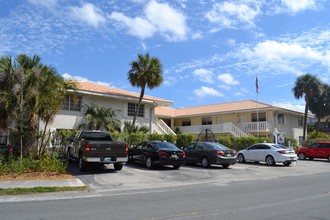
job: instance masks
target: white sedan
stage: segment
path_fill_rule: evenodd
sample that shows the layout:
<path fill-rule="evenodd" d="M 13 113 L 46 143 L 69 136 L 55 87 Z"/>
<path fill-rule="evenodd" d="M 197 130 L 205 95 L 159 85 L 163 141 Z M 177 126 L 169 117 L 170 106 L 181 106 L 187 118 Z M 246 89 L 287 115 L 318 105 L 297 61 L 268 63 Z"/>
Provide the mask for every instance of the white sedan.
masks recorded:
<path fill-rule="evenodd" d="M 242 163 L 247 161 L 260 162 L 264 161 L 267 165 L 271 166 L 276 164 L 274 163 L 282 163 L 286 166 L 289 166 L 292 162 L 296 162 L 298 158 L 293 149 L 285 147 L 281 145 L 272 143 L 258 143 L 238 152 L 237 156 L 238 162 Z"/>

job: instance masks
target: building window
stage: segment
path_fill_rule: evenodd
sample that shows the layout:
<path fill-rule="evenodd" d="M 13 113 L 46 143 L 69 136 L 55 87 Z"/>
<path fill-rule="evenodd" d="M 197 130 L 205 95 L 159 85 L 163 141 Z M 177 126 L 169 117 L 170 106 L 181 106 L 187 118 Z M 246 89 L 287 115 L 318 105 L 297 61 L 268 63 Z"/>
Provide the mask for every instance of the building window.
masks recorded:
<path fill-rule="evenodd" d="M 251 121 L 254 122 L 266 121 L 266 113 L 258 113 L 258 117 L 257 118 L 257 113 L 252 113 L 251 117 L 252 115 Z"/>
<path fill-rule="evenodd" d="M 303 126 L 303 117 L 298 117 L 298 126 Z"/>
<path fill-rule="evenodd" d="M 189 119 L 183 119 L 182 122 L 182 126 L 191 126 L 191 120 Z"/>
<path fill-rule="evenodd" d="M 278 124 L 284 124 L 284 115 L 282 114 L 278 114 Z"/>
<path fill-rule="evenodd" d="M 138 106 L 138 104 L 134 103 L 128 103 L 128 116 L 134 116 L 135 114 L 135 112 Z M 141 104 L 139 108 L 139 110 L 137 114 L 137 117 L 144 117 L 144 104 Z"/>
<path fill-rule="evenodd" d="M 212 117 L 204 117 L 206 118 L 202 118 L 202 125 L 212 125 Z"/>
<path fill-rule="evenodd" d="M 66 95 L 65 100 L 63 105 L 62 110 L 73 111 L 80 111 L 81 109 L 81 97 L 77 97 L 77 96 L 74 97 L 70 95 Z"/>

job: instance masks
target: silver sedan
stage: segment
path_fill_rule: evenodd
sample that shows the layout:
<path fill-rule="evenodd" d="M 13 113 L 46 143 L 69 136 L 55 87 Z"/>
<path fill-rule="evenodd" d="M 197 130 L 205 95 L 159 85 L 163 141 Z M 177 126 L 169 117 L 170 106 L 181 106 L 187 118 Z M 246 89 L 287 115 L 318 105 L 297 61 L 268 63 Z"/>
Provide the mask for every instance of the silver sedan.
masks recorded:
<path fill-rule="evenodd" d="M 256 162 L 266 162 L 266 164 L 270 166 L 275 165 L 275 163 L 282 163 L 286 166 L 289 166 L 292 162 L 296 162 L 298 158 L 293 149 L 285 147 L 281 145 L 272 143 L 258 143 L 238 152 L 237 156 L 238 162 L 242 163 L 245 162 L 249 161 Z"/>

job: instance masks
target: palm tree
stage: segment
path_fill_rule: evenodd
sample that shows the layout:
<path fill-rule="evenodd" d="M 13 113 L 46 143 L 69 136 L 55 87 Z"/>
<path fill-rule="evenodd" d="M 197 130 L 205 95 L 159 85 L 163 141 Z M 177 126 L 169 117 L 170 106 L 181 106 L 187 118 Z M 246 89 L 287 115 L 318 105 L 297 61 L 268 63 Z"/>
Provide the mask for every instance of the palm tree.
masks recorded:
<path fill-rule="evenodd" d="M 317 118 L 316 129 L 316 138 L 317 138 L 319 130 L 320 120 L 325 117 L 325 116 L 330 115 L 330 86 L 326 84 L 321 84 L 321 89 L 319 94 L 311 99 L 309 103 L 309 108 L 313 114 L 315 114 Z"/>
<path fill-rule="evenodd" d="M 39 91 L 38 96 L 36 96 L 36 103 L 34 111 L 34 114 L 36 114 L 38 119 L 44 122 L 44 126 L 39 143 L 39 156 L 45 153 L 45 150 L 50 140 L 50 134 L 46 140 L 46 133 L 47 127 L 54 119 L 57 113 L 61 110 L 65 97 L 69 90 L 71 91 L 75 91 L 76 87 L 74 82 L 65 80 L 57 75 L 55 68 L 49 68 L 48 66 L 44 66 L 41 70 L 42 76 L 38 83 Z"/>
<path fill-rule="evenodd" d="M 132 122 L 130 121 L 125 121 L 124 123 L 123 132 L 125 133 L 136 132 L 147 133 L 149 132 L 149 128 L 147 126 L 143 125 L 140 126 L 134 125 L 134 128 Z"/>
<path fill-rule="evenodd" d="M 3 111 L 7 113 L 3 119 L 11 122 L 11 127 L 16 127 L 20 134 L 21 161 L 22 159 L 24 133 L 30 132 L 34 132 L 36 127 L 31 124 L 35 116 L 32 110 L 35 103 L 34 101 L 34 97 L 37 92 L 32 86 L 36 80 L 35 77 L 42 65 L 38 56 L 28 57 L 27 55 L 21 54 L 14 61 L 9 57 L 2 57 L 0 61 L 0 72 L 2 76 L 2 83 L 6 85 L 1 88 L 1 101 L 3 104 Z"/>
<path fill-rule="evenodd" d="M 138 60 L 130 63 L 131 68 L 128 73 L 128 79 L 133 87 L 140 87 L 141 89 L 139 100 L 135 110 L 132 126 L 134 128 L 137 116 L 137 115 L 141 105 L 142 99 L 143 99 L 146 87 L 152 89 L 161 85 L 163 81 L 163 76 L 162 65 L 159 59 L 155 57 L 150 57 L 148 52 L 144 55 L 138 53 Z"/>
<path fill-rule="evenodd" d="M 35 55 L 31 57 L 22 54 L 13 59 L 10 57 L 0 57 L 0 100 L 1 104 L 0 111 L 5 113 L 0 116 L 1 127 L 8 130 L 8 127 L 16 128 L 20 134 L 21 158 L 23 151 L 23 137 L 25 146 L 32 144 L 38 128 L 38 120 L 44 121 L 46 124 L 40 141 L 39 150 L 44 148 L 44 143 L 45 131 L 48 123 L 52 121 L 58 111 L 59 111 L 65 96 L 67 89 L 74 89 L 70 82 L 66 82 L 62 77 L 58 75 L 56 69 L 50 66 L 44 65 L 40 62 L 41 58 Z"/>
<path fill-rule="evenodd" d="M 292 89 L 293 94 L 294 92 L 294 96 L 297 100 L 303 97 L 305 98 L 305 111 L 304 115 L 303 134 L 303 140 L 306 140 L 307 117 L 308 113 L 309 105 L 310 100 L 314 97 L 318 95 L 320 92 L 320 87 L 321 83 L 319 79 L 314 75 L 307 73 L 297 78 L 294 86 Z"/>
<path fill-rule="evenodd" d="M 92 129 L 100 130 L 102 127 L 107 128 L 111 130 L 120 130 L 121 125 L 121 121 L 118 119 L 116 119 L 116 111 L 111 109 L 112 108 L 106 108 L 102 106 L 98 105 L 92 103 L 91 106 L 86 105 L 84 106 L 85 110 L 85 120 L 88 121 L 90 131 Z"/>

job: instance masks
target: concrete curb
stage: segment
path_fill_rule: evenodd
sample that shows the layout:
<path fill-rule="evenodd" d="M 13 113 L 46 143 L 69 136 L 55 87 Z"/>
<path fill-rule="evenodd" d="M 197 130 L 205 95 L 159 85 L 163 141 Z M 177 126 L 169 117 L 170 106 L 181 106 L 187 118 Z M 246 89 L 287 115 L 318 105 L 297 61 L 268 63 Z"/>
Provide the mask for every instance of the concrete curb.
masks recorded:
<path fill-rule="evenodd" d="M 11 181 L 0 181 L 0 189 L 20 188 L 25 188 L 44 187 L 81 187 L 86 185 L 79 179 L 77 178 L 73 179 L 55 180 L 31 180 Z"/>

